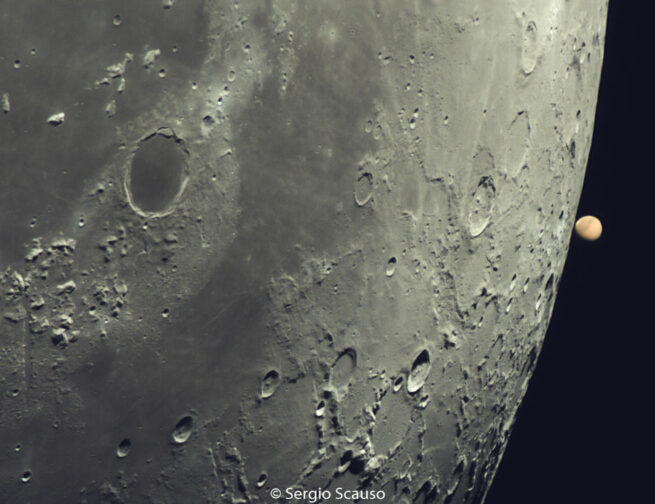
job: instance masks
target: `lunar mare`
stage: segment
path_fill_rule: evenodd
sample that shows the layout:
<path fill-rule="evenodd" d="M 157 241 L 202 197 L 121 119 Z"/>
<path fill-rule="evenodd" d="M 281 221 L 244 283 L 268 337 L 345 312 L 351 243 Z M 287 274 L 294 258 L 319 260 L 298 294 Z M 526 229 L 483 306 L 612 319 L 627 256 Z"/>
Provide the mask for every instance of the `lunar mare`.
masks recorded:
<path fill-rule="evenodd" d="M 270 502 L 273 488 L 382 491 L 388 503 L 482 503 L 498 465 L 543 342 L 572 233 L 590 145 L 602 59 L 607 1 L 430 2 L 364 1 L 161 1 L 52 4 L 26 0 L 0 6 L 0 161 L 5 178 L 0 215 L 0 502 Z"/>

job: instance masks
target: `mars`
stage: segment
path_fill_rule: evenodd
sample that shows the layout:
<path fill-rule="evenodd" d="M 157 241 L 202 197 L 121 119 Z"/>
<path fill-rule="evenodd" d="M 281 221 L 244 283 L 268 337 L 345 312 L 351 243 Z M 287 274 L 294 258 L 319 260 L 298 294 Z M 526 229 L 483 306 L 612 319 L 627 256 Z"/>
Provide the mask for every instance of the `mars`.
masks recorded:
<path fill-rule="evenodd" d="M 593 216 L 583 216 L 576 221 L 575 228 L 576 233 L 579 237 L 589 241 L 594 241 L 601 237 L 602 231 L 602 225 L 599 219 Z"/>

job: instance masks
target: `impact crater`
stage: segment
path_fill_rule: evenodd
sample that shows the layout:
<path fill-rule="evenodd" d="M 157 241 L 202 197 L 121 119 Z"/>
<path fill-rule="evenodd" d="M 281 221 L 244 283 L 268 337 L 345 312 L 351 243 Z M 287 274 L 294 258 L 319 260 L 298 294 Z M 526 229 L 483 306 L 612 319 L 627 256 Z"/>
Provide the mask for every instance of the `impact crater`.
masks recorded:
<path fill-rule="evenodd" d="M 185 147 L 183 140 L 177 137 L 173 131 L 167 128 L 163 128 L 140 140 L 126 174 L 125 187 L 128 199 L 133 209 L 142 215 L 155 216 L 164 215 L 170 212 L 183 192 L 186 181 L 189 154 Z"/>

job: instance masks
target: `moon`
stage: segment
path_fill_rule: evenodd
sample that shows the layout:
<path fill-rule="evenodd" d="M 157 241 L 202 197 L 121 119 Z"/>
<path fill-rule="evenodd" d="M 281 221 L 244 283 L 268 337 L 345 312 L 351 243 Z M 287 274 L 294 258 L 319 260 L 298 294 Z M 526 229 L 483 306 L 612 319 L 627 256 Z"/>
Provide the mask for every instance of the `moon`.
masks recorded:
<path fill-rule="evenodd" d="M 268 503 L 278 491 L 345 491 L 389 504 L 478 504 L 484 500 L 506 446 L 543 343 L 567 254 L 590 146 L 602 62 L 607 4 L 605 0 L 424 1 L 372 0 L 241 0 L 58 2 L 23 0 L 0 3 L 0 293 L 0 502 L 149 503 Z"/>

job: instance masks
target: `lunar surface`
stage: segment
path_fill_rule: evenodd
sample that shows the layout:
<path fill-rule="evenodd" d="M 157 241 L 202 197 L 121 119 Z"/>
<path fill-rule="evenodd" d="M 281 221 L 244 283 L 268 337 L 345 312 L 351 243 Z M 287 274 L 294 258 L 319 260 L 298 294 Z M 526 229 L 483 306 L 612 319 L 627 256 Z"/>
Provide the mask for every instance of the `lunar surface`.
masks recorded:
<path fill-rule="evenodd" d="M 263 503 L 320 502 L 482 503 L 500 461 L 544 338 L 569 245 L 589 151 L 603 52 L 607 1 L 523 0 L 510 1 L 173 1 L 54 2 L 23 0 L 0 4 L 0 167 L 4 177 L 0 201 L 0 503 Z"/>

